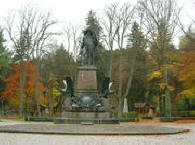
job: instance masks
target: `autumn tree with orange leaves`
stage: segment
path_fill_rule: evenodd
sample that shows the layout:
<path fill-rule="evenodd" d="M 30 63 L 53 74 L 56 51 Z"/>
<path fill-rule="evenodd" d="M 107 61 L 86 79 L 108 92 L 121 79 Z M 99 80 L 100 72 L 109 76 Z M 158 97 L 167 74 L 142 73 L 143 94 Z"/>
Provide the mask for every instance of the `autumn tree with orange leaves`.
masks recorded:
<path fill-rule="evenodd" d="M 19 94 L 20 76 L 20 69 L 21 65 L 17 64 L 13 64 L 12 68 L 13 70 L 12 74 L 9 76 L 6 82 L 6 87 L 4 92 L 3 93 L 4 96 L 8 103 L 12 108 L 17 109 L 19 108 L 20 99 L 19 98 Z M 34 80 L 36 72 L 35 71 L 35 66 L 33 62 L 25 62 L 24 64 L 26 68 L 25 80 L 24 87 L 24 103 L 27 107 L 32 109 L 36 102 L 35 103 L 35 98 L 33 98 L 34 86 Z M 39 78 L 37 90 L 38 91 L 40 95 L 39 95 L 38 99 L 41 100 L 42 95 L 45 90 L 45 88 L 41 82 L 40 76 Z M 29 110 L 27 111 L 31 111 L 33 110 Z"/>
<path fill-rule="evenodd" d="M 189 30 L 188 34 L 187 34 L 181 39 L 180 48 L 182 52 L 181 53 L 181 58 L 180 56 L 181 63 L 179 67 L 178 68 L 178 75 L 179 81 L 183 83 L 183 89 L 178 95 L 179 98 L 195 98 L 195 33 L 194 33 Z"/>

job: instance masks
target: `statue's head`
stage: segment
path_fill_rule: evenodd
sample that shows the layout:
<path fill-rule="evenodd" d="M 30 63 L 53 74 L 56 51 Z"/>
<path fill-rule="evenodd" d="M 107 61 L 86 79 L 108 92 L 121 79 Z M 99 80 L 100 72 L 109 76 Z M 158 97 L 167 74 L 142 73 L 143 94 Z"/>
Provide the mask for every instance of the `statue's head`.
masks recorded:
<path fill-rule="evenodd" d="M 90 36 L 89 35 L 93 36 L 95 34 L 91 29 L 87 29 L 83 32 L 85 37 L 86 35 Z"/>

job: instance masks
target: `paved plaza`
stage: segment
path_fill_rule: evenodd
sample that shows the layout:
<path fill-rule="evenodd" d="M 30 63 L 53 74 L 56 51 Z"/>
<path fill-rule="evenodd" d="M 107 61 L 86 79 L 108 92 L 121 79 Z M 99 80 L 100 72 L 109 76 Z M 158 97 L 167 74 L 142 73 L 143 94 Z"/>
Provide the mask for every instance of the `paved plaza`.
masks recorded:
<path fill-rule="evenodd" d="M 10 125 L 0 126 L 0 132 L 5 133 L 23 133 L 40 134 L 44 134 L 73 135 L 161 135 L 174 134 L 187 132 L 190 130 L 186 129 L 169 127 L 165 127 L 148 125 L 139 125 L 117 124 L 116 125 L 112 124 L 87 124 L 83 125 L 79 124 L 18 124 L 14 125 Z"/>
<path fill-rule="evenodd" d="M 101 135 L 102 136 L 94 135 L 54 135 L 38 134 L 34 134 L 12 133 L 0 133 L 0 145 L 194 145 L 195 143 L 195 123 L 181 124 L 183 123 L 149 123 L 145 124 L 141 123 L 127 123 L 124 125 L 134 125 L 147 126 L 149 125 L 161 127 L 170 127 L 179 128 L 190 129 L 190 132 L 177 134 L 175 135 L 156 135 L 152 136 L 150 135 L 142 135 L 144 136 L 137 135 L 127 136 L 117 135 L 105 135 L 107 136 Z M 33 122 L 29 123 L 16 121 L 11 121 L 3 120 L 3 122 L 0 122 L 0 126 L 8 125 L 23 124 L 38 124 Z M 51 124 L 52 126 L 52 123 L 42 123 L 40 124 L 46 125 Z"/>

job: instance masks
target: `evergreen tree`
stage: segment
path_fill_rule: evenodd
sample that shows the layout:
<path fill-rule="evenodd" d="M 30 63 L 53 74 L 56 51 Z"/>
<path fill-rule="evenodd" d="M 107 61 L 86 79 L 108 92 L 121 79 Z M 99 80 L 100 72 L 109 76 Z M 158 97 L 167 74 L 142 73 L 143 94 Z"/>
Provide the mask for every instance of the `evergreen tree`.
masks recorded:
<path fill-rule="evenodd" d="M 138 22 L 134 22 L 134 23 L 131 30 L 131 34 L 129 35 L 128 44 L 129 45 L 131 46 L 129 47 L 139 48 L 137 47 L 141 48 L 145 48 L 146 44 L 146 39 L 144 39 L 144 36 L 140 29 L 138 24 L 136 23 Z"/>
<path fill-rule="evenodd" d="M 2 91 L 4 87 L 4 81 L 3 83 L 4 77 L 3 75 L 2 77 L 3 66 L 4 68 L 3 64 L 4 65 L 5 58 L 4 54 L 5 48 L 3 44 L 3 43 L 5 40 L 4 41 L 2 30 L 0 33 L 0 91 Z"/>
<path fill-rule="evenodd" d="M 3 35 L 3 31 L 1 29 L 0 31 L 0 81 L 3 81 L 7 75 L 7 71 L 9 68 L 9 63 L 10 53 L 7 49 L 6 51 L 6 47 L 4 45 L 5 40 Z M 2 88 L 2 85 L 0 85 L 1 86 Z M 1 87 L 0 89 L 1 92 Z"/>
<path fill-rule="evenodd" d="M 96 13 L 92 10 L 90 10 L 87 17 L 86 22 L 86 29 L 88 29 L 93 31 L 97 34 L 96 35 L 98 41 L 100 39 L 100 35 L 102 30 L 102 28 L 99 23 L 98 18 L 97 20 Z"/>
<path fill-rule="evenodd" d="M 4 99 L 5 99 L 3 95 L 2 94 L 2 93 L 5 88 L 6 82 L 5 84 L 6 78 L 7 78 L 10 71 L 9 63 L 10 57 L 10 53 L 7 51 L 5 46 L 4 45 L 5 40 L 3 34 L 3 29 L 2 31 L 0 27 L 0 93 L 1 109 L 3 112 L 4 108 Z"/>
<path fill-rule="evenodd" d="M 126 96 L 128 95 L 129 99 L 128 100 L 130 105 L 130 109 L 133 109 L 133 106 L 135 102 L 140 102 L 144 101 L 144 97 L 146 92 L 146 85 L 140 85 L 145 83 L 145 81 L 144 79 L 147 72 L 148 67 L 147 62 L 147 54 L 145 50 L 146 48 L 146 39 L 145 39 L 143 34 L 140 29 L 138 24 L 135 21 L 132 27 L 131 32 L 128 39 L 128 44 L 127 55 L 128 61 L 130 65 L 129 67 L 130 71 L 128 80 L 127 85 L 125 97 Z"/>

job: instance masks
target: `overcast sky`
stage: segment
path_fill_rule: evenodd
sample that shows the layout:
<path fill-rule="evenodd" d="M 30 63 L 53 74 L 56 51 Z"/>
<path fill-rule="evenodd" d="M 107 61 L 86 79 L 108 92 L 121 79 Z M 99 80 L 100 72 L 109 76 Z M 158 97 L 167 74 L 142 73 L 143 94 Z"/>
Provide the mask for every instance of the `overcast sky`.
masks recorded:
<path fill-rule="evenodd" d="M 136 1 L 137 0 L 1 0 L 0 12 L 0 16 L 1 18 L 6 16 L 7 15 L 9 11 L 13 10 L 18 9 L 22 6 L 28 4 L 32 4 L 41 9 L 45 11 L 50 11 L 54 19 L 56 19 L 60 22 L 64 23 L 65 22 L 70 22 L 70 23 L 83 25 L 88 11 L 92 9 L 96 11 L 98 15 L 101 15 L 102 11 L 107 4 L 114 2 L 130 2 L 135 5 Z M 183 12 L 181 16 L 184 23 L 186 27 L 190 24 L 190 20 L 189 17 L 191 17 L 195 18 L 195 11 L 192 6 L 192 1 L 194 0 L 178 0 L 178 5 L 183 7 Z"/>

